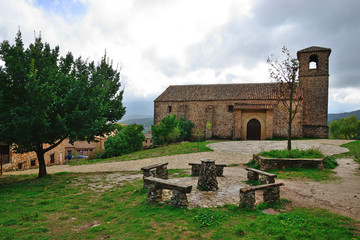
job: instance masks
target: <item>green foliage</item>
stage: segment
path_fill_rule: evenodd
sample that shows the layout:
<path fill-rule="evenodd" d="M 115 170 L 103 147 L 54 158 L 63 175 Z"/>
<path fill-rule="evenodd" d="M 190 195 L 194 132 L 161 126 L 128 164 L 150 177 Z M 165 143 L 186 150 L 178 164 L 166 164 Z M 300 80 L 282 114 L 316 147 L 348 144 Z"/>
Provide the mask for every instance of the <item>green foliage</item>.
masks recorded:
<path fill-rule="evenodd" d="M 217 211 L 212 209 L 204 208 L 200 209 L 198 209 L 195 213 L 193 217 L 194 221 L 197 223 L 200 228 L 213 227 L 217 226 L 222 222 L 228 220 L 229 217 L 230 216 L 225 213 L 221 211 Z"/>
<path fill-rule="evenodd" d="M 105 144 L 105 151 L 101 155 L 102 158 L 106 158 L 119 156 L 124 154 L 128 154 L 139 150 L 142 148 L 142 144 L 145 139 L 144 133 L 142 132 L 144 128 L 143 125 L 132 124 L 125 127 L 119 128 L 114 136 L 110 136 L 106 139 Z"/>
<path fill-rule="evenodd" d="M 178 120 L 176 114 L 172 114 L 174 115 L 169 115 L 162 119 L 161 122 L 152 126 L 152 136 L 154 145 L 162 145 L 185 140 L 189 139 L 191 135 L 191 129 L 195 126 L 191 121 L 187 121 L 181 116 Z"/>
<path fill-rule="evenodd" d="M 337 165 L 338 167 L 337 159 L 336 161 L 337 157 L 335 156 L 327 156 L 324 160 L 324 168 L 331 169 L 335 169 L 336 167 Z"/>
<path fill-rule="evenodd" d="M 247 163 L 245 165 L 251 168 L 260 169 L 260 165 L 259 164 L 255 159 L 252 159 Z"/>
<path fill-rule="evenodd" d="M 39 162 L 39 176 L 46 176 L 46 169 L 43 160 L 44 153 L 52 149 L 64 139 L 69 137 L 70 141 L 81 140 L 94 140 L 94 136 L 100 136 L 113 130 L 114 126 L 106 123 L 119 120 L 125 114 L 125 109 L 122 105 L 122 98 L 123 92 L 120 88 L 120 73 L 109 62 L 105 55 L 98 64 L 84 60 L 80 57 L 75 60 L 71 52 L 60 58 L 59 47 L 51 48 L 48 43 L 43 43 L 41 37 L 35 37 L 35 41 L 26 50 L 24 47 L 20 30 L 15 38 L 15 44 L 11 45 L 8 41 L 3 41 L 0 45 L 0 59 L 6 64 L 0 67 L 0 121 L 1 125 L 0 130 L 1 141 L 11 144 L 15 144 L 17 153 L 36 151 Z M 49 144 L 46 148 L 43 144 Z"/>
<path fill-rule="evenodd" d="M 311 158 L 309 159 L 316 158 L 324 158 L 324 155 L 317 149 L 312 148 L 312 149 L 301 150 L 299 149 L 292 149 L 291 151 L 285 150 L 287 149 L 281 150 L 276 150 L 264 151 L 258 154 L 261 156 L 277 158 Z"/>
<path fill-rule="evenodd" d="M 360 122 L 355 115 L 351 115 L 350 117 L 342 118 L 338 120 L 330 122 L 330 134 L 331 138 L 340 139 L 360 139 Z"/>

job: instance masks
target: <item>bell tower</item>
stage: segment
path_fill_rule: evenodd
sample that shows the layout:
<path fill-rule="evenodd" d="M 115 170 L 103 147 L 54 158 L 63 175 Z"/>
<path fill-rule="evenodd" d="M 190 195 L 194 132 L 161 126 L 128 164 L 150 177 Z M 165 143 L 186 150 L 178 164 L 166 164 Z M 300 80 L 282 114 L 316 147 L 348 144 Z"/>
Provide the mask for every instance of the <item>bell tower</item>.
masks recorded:
<path fill-rule="evenodd" d="M 303 93 L 303 137 L 329 138 L 329 131 L 327 123 L 328 115 L 328 98 L 329 76 L 329 57 L 331 53 L 331 49 L 321 47 L 314 46 L 300 50 L 296 53 L 299 61 L 299 79 L 302 85 Z"/>

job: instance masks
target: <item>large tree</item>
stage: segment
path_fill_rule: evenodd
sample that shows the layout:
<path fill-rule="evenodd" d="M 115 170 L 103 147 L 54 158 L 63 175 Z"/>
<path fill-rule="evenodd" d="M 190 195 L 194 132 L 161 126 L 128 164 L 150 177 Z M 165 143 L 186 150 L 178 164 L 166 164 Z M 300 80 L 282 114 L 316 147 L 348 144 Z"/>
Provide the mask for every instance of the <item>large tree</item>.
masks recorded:
<path fill-rule="evenodd" d="M 269 65 L 270 78 L 274 80 L 279 84 L 278 99 L 282 104 L 282 109 L 287 113 L 288 133 L 287 139 L 288 141 L 287 148 L 290 152 L 291 148 L 292 130 L 292 124 L 295 117 L 298 112 L 298 107 L 300 106 L 302 99 L 302 92 L 301 83 L 299 80 L 299 63 L 298 59 L 291 57 L 289 51 L 286 47 L 282 47 L 282 53 L 284 54 L 284 58 L 281 60 L 275 60 L 272 58 L 268 58 L 267 61 Z"/>
<path fill-rule="evenodd" d="M 36 151 L 39 163 L 39 177 L 46 176 L 46 167 L 44 159 L 44 154 L 59 145 L 66 137 L 71 141 L 82 140 L 92 141 L 97 134 L 101 136 L 113 130 L 114 126 L 108 123 L 121 119 L 125 112 L 122 102 L 123 90 L 120 89 L 120 71 L 114 68 L 105 55 L 99 63 L 89 62 L 80 58 L 75 59 L 71 53 L 67 53 L 65 57 L 60 56 L 58 46 L 51 48 L 49 44 L 42 42 L 41 36 L 35 37 L 35 41 L 25 50 L 20 30 L 15 39 L 15 44 L 11 45 L 8 41 L 3 41 L 0 46 L 0 58 L 4 63 L 0 68 L 0 141 L 13 145 L 17 153 Z"/>

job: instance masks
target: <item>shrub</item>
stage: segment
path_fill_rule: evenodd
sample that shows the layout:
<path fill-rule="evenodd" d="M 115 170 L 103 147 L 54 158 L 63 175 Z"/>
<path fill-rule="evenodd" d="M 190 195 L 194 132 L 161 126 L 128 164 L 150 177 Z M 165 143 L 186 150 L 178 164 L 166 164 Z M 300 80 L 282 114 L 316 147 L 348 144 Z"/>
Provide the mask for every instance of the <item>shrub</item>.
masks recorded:
<path fill-rule="evenodd" d="M 107 158 L 117 156 L 134 152 L 140 150 L 142 146 L 142 142 L 145 141 L 145 137 L 143 133 L 144 127 L 140 125 L 133 124 L 128 126 L 124 127 L 117 131 L 117 133 L 113 136 L 109 136 L 105 142 L 105 151 L 101 154 L 98 155 L 102 158 Z"/>
<path fill-rule="evenodd" d="M 191 135 L 191 131 L 194 125 L 191 121 L 187 121 L 181 116 L 178 120 L 176 114 L 172 114 L 174 115 L 169 115 L 162 119 L 160 123 L 153 125 L 151 129 L 152 129 L 153 144 L 156 145 L 162 145 L 185 140 L 189 139 Z"/>
<path fill-rule="evenodd" d="M 360 139 L 360 120 L 358 120 L 356 116 L 352 115 L 352 116 L 344 118 L 338 119 L 340 120 L 332 121 L 330 124 L 330 134 L 331 138 L 344 139 Z"/>
<path fill-rule="evenodd" d="M 103 154 L 104 150 L 100 149 L 93 151 L 88 154 L 88 159 L 91 160 L 98 158 Z"/>

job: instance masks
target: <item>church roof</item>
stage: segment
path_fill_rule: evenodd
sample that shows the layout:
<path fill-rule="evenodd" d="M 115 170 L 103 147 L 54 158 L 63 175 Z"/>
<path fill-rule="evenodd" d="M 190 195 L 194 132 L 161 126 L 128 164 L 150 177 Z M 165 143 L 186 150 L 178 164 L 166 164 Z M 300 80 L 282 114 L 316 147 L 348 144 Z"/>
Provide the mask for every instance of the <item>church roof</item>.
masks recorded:
<path fill-rule="evenodd" d="M 158 97 L 153 102 L 181 101 L 201 101 L 224 100 L 273 100 L 277 99 L 278 85 L 277 83 L 255 83 L 253 84 L 222 84 L 200 85 L 174 85 L 170 86 Z"/>
<path fill-rule="evenodd" d="M 330 51 L 331 53 L 331 49 L 329 48 L 320 47 L 316 46 L 313 46 L 306 48 L 298 51 L 298 53 L 304 53 L 318 51 Z"/>

